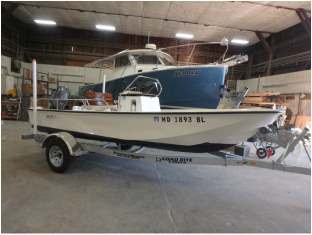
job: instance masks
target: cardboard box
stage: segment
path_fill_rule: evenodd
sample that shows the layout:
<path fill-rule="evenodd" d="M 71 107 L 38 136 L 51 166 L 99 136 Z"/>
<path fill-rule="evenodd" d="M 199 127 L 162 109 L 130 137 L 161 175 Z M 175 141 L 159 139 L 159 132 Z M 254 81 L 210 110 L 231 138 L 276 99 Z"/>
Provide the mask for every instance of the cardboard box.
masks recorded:
<path fill-rule="evenodd" d="M 39 106 L 45 108 L 49 108 L 49 101 L 47 100 L 37 100 L 37 106 Z M 30 108 L 33 108 L 33 97 L 30 97 Z"/>
<path fill-rule="evenodd" d="M 49 101 L 47 100 L 38 100 L 37 105 L 38 106 L 45 107 L 49 107 Z"/>
<path fill-rule="evenodd" d="M 31 70 L 26 70 L 25 78 L 28 79 L 33 79 L 33 71 Z"/>
<path fill-rule="evenodd" d="M 40 104 L 41 107 L 45 108 L 49 108 L 49 100 L 39 100 Z M 47 96 L 49 95 L 42 95 L 41 98 L 45 98 L 45 99 L 50 97 Z"/>
<path fill-rule="evenodd" d="M 42 82 L 44 80 L 44 76 L 41 76 L 40 79 Z"/>
<path fill-rule="evenodd" d="M 44 92 L 44 90 L 41 86 L 41 88 L 37 94 L 40 95 L 46 94 Z M 40 93 L 39 94 L 39 92 L 40 92 Z"/>
<path fill-rule="evenodd" d="M 57 79 L 52 77 L 50 77 L 49 80 L 49 82 L 54 83 L 58 82 L 57 81 Z"/>
<path fill-rule="evenodd" d="M 24 84 L 25 88 L 25 94 L 33 94 L 33 84 Z M 37 94 L 43 94 L 42 86 L 38 85 L 37 86 Z"/>

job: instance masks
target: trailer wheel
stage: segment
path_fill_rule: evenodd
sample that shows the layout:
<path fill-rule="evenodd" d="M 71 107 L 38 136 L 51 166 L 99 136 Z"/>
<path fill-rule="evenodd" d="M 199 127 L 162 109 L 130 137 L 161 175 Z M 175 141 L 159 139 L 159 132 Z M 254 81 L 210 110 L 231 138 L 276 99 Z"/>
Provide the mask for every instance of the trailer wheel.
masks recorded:
<path fill-rule="evenodd" d="M 71 166 L 75 161 L 75 156 L 71 156 L 67 147 L 65 143 L 61 140 L 57 138 L 52 140 L 47 144 L 46 151 L 46 158 L 49 165 L 52 170 L 58 173 L 62 173 L 71 167 Z"/>
<path fill-rule="evenodd" d="M 261 133 L 264 134 L 268 133 L 268 128 L 266 127 L 261 127 L 260 130 Z"/>
<path fill-rule="evenodd" d="M 134 145 L 121 144 L 121 150 L 128 150 L 132 148 L 133 146 Z M 119 143 L 116 143 L 117 147 Z"/>
<path fill-rule="evenodd" d="M 266 158 L 267 157 L 267 153 L 266 149 L 262 148 L 258 148 L 260 149 L 257 149 L 256 153 L 259 158 L 262 159 Z"/>

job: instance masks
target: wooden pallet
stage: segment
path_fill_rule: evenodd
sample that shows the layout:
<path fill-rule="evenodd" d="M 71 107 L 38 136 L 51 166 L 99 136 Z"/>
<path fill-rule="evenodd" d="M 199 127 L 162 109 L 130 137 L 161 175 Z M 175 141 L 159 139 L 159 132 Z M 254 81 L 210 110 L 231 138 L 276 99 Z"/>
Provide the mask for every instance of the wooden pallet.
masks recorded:
<path fill-rule="evenodd" d="M 278 92 L 275 93 L 247 93 L 245 99 L 240 103 L 245 104 L 253 104 L 259 106 L 274 106 L 275 104 L 275 108 L 278 105 L 287 106 L 291 107 L 291 103 L 285 103 L 286 96 L 282 95 Z M 267 102 L 268 97 L 269 98 L 278 98 L 283 100 L 284 102 Z M 247 106 L 242 106 L 245 107 Z M 249 105 L 248 107 L 250 107 Z"/>
<path fill-rule="evenodd" d="M 310 129 L 311 127 L 311 117 L 309 116 L 295 115 L 297 116 L 293 116 L 290 122 L 290 124 L 295 124 L 296 126 L 297 127 L 301 129 L 302 131 L 307 125 Z"/>

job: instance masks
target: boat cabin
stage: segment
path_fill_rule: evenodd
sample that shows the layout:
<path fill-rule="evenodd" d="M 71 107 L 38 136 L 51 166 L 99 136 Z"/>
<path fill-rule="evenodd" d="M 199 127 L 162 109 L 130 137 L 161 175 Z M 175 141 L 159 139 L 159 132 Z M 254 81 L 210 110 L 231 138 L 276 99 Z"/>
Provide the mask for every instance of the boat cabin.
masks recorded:
<path fill-rule="evenodd" d="M 155 51 L 156 46 L 152 44 L 147 44 L 146 49 L 128 50 L 123 51 L 107 58 L 105 58 L 113 63 L 113 72 L 110 76 L 109 80 L 125 76 L 136 73 L 151 71 L 161 69 L 165 69 L 166 66 L 174 66 L 174 59 L 168 54 L 161 51 Z"/>

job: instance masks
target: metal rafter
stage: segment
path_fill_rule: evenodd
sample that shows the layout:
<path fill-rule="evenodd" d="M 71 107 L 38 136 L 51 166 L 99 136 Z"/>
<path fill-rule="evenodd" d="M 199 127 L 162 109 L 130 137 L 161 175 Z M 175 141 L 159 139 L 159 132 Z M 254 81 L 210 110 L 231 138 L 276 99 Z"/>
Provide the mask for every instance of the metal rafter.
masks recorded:
<path fill-rule="evenodd" d="M 296 11 L 298 10 L 295 8 L 286 7 L 282 6 L 278 6 L 267 4 L 259 3 L 259 2 L 243 1 L 238 1 L 236 2 L 247 3 L 257 5 L 263 6 L 270 7 L 278 9 L 282 9 Z M 307 9 L 302 9 L 305 11 L 311 13 L 311 10 Z"/>
<path fill-rule="evenodd" d="M 255 31 L 257 32 L 255 32 L 260 41 L 267 53 L 269 55 L 273 54 L 273 52 L 270 46 L 266 40 L 263 36 L 261 32 Z"/>
<path fill-rule="evenodd" d="M 311 29 L 311 24 L 310 19 L 306 13 L 305 9 L 299 8 L 297 9 L 300 11 L 304 18 L 310 29 Z"/>
<path fill-rule="evenodd" d="M 301 22 L 305 29 L 308 35 L 311 37 L 311 28 L 310 28 L 305 20 L 302 15 L 300 11 L 298 9 L 296 12 L 298 16 L 301 21 Z"/>
<path fill-rule="evenodd" d="M 1 17 L 2 22 L 3 21 L 8 18 L 15 9 L 18 9 L 16 8 L 20 5 L 16 3 L 12 3 L 3 14 Z"/>

